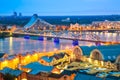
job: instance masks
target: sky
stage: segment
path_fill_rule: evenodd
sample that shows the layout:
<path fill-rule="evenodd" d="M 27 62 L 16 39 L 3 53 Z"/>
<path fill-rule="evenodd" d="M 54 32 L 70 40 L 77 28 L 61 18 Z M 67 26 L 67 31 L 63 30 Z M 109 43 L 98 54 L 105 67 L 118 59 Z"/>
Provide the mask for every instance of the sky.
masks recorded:
<path fill-rule="evenodd" d="M 48 16 L 55 15 L 53 16 L 60 15 L 107 15 L 116 14 L 120 14 L 120 0 L 0 0 L 0 15 L 12 15 L 15 10 L 17 13 L 21 12 L 23 16 L 24 15 L 31 15 L 36 13 L 37 14 L 41 16 L 47 15 Z"/>

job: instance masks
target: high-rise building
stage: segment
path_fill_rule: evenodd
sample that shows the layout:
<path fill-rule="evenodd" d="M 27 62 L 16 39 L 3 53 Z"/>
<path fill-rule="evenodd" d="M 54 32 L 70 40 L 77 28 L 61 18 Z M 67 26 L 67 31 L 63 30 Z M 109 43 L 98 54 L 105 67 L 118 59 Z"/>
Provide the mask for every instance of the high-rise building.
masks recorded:
<path fill-rule="evenodd" d="M 19 16 L 20 17 L 22 17 L 22 13 L 20 11 Z"/>
<path fill-rule="evenodd" d="M 17 17 L 17 12 L 13 12 L 13 17 Z"/>

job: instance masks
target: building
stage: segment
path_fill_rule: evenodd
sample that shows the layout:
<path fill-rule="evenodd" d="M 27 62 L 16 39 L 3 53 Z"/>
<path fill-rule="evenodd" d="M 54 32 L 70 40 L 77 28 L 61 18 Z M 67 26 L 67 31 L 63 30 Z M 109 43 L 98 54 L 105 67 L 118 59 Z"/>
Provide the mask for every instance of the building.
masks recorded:
<path fill-rule="evenodd" d="M 20 11 L 19 16 L 20 17 L 22 17 L 22 13 Z"/>
<path fill-rule="evenodd" d="M 25 30 L 35 32 L 35 31 L 44 30 L 50 30 L 55 28 L 55 26 L 50 24 L 51 23 L 49 23 L 45 21 L 40 19 L 37 14 L 34 14 L 31 19 L 24 27 Z"/>
<path fill-rule="evenodd" d="M 120 29 L 119 27 L 120 25 L 120 21 L 110 21 L 107 20 L 103 21 L 96 21 L 91 24 L 92 26 L 100 29 Z"/>
<path fill-rule="evenodd" d="M 35 62 L 31 63 L 23 67 L 31 69 L 28 73 L 27 75 L 27 79 L 30 80 L 57 80 L 55 79 L 60 80 L 73 80 L 75 75 L 73 72 L 68 71 L 64 71 L 60 74 L 53 73 L 55 72 L 55 67 L 51 66 L 47 66 L 43 65 L 38 62 Z"/>
<path fill-rule="evenodd" d="M 39 79 L 43 80 L 46 80 L 47 76 L 47 74 L 48 76 L 50 72 L 51 74 L 51 70 L 52 71 L 54 67 L 52 66 L 47 66 L 43 65 L 38 62 L 34 62 L 29 64 L 23 67 L 26 68 L 30 69 L 29 73 L 28 71 L 27 79 L 30 80 L 41 80 Z"/>
<path fill-rule="evenodd" d="M 70 26 L 69 30 L 74 30 L 72 31 L 76 30 L 74 31 L 82 30 L 82 26 L 81 26 L 77 23 L 75 24 L 70 24 Z"/>
<path fill-rule="evenodd" d="M 57 54 L 53 55 L 53 59 L 51 63 L 49 64 L 55 66 L 57 66 L 55 67 L 61 70 L 66 68 L 68 66 L 66 65 L 70 63 L 70 56 L 68 54 L 64 53 L 59 53 L 61 54 Z"/>
<path fill-rule="evenodd" d="M 13 55 L 8 56 L 0 59 L 0 80 L 3 80 L 3 76 L 7 74 L 8 73 L 15 76 L 16 80 L 78 80 L 82 79 L 87 80 L 91 79 L 91 80 L 95 79 L 100 80 L 106 78 L 106 80 L 112 80 L 117 79 L 119 80 L 120 72 L 120 45 L 102 45 L 100 46 L 75 46 L 72 53 L 67 52 L 61 52 L 57 53 L 57 51 L 52 54 L 49 55 L 44 53 L 38 53 L 36 52 L 23 54 Z M 81 63 L 79 64 L 78 65 L 78 69 L 75 64 L 71 65 L 71 63 L 73 63 L 76 62 Z M 71 70 L 67 67 L 72 67 L 75 69 L 71 69 Z M 83 69 L 81 68 L 82 66 L 80 65 L 82 62 L 83 67 Z M 93 64 L 94 66 L 90 68 L 90 67 L 87 66 L 92 66 Z M 96 71 L 92 71 L 93 69 L 98 70 Z M 109 71 L 105 72 L 107 68 Z M 84 64 L 86 65 L 83 65 Z M 89 64 L 91 65 L 88 65 Z M 72 66 L 69 66 L 70 65 Z"/>
<path fill-rule="evenodd" d="M 6 31 L 14 32 L 17 28 L 17 26 L 15 25 L 11 25 L 13 26 L 7 26 L 7 30 Z"/>
<path fill-rule="evenodd" d="M 0 70 L 0 72 L 2 76 L 1 75 L 0 80 L 2 80 L 4 75 L 9 74 L 10 74 L 10 75 L 15 77 L 15 80 L 21 80 L 26 79 L 26 73 L 20 70 L 15 69 L 17 70 L 13 69 L 10 68 L 6 67 L 5 67 L 4 69 Z"/>
<path fill-rule="evenodd" d="M 59 72 L 60 73 L 62 72 L 60 70 L 63 68 L 65 68 L 66 64 L 70 63 L 70 58 L 68 54 L 62 52 L 58 54 L 54 54 L 53 56 L 47 57 L 49 56 L 44 56 L 40 58 L 39 62 L 44 65 L 51 66 L 49 65 L 54 66 L 55 66 Z M 57 71 L 57 73 L 58 73 L 58 72 Z"/>
<path fill-rule="evenodd" d="M 104 45 L 102 46 L 89 46 L 91 47 L 85 46 L 78 46 L 74 48 L 73 53 L 74 55 L 75 53 L 75 56 L 76 60 L 87 61 L 94 64 L 105 67 L 114 69 L 119 71 L 120 69 L 120 61 L 119 63 L 120 59 L 120 56 L 119 58 L 120 54 L 120 49 L 119 51 L 120 45 L 105 45 L 107 46 Z"/>
<path fill-rule="evenodd" d="M 96 77 L 96 74 L 93 74 L 91 75 L 84 72 L 80 72 L 84 70 L 79 70 L 76 74 L 75 78 L 73 79 L 76 80 L 81 80 L 79 79 L 86 80 L 119 80 L 119 77 L 111 77 L 111 76 L 100 78 L 101 77 Z"/>
<path fill-rule="evenodd" d="M 13 17 L 16 18 L 17 16 L 17 12 L 13 12 Z"/>
<path fill-rule="evenodd" d="M 39 62 L 44 65 L 50 65 L 50 64 L 54 58 L 52 57 L 44 56 L 40 58 Z"/>

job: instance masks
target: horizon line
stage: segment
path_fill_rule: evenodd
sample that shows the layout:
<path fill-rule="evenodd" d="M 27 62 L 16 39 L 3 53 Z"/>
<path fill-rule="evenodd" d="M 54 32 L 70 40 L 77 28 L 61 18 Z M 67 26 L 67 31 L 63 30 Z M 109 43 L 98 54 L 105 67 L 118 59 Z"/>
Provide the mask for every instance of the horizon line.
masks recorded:
<path fill-rule="evenodd" d="M 38 16 L 112 16 L 113 15 L 114 16 L 114 15 L 118 15 L 119 16 L 120 14 L 80 14 L 80 15 L 75 15 L 74 13 L 73 15 L 69 15 L 69 14 L 68 15 L 66 14 L 66 15 L 39 15 L 39 14 L 37 14 Z M 9 16 L 10 17 L 10 16 L 13 16 L 13 14 L 12 15 L 9 15 L 7 14 L 7 15 L 2 15 L 0 14 L 0 17 L 2 17 L 2 16 Z M 24 16 L 33 16 L 34 14 L 31 15 L 22 15 L 23 18 Z M 19 17 L 19 15 L 16 16 Z M 36 14 L 36 13 L 35 13 Z"/>

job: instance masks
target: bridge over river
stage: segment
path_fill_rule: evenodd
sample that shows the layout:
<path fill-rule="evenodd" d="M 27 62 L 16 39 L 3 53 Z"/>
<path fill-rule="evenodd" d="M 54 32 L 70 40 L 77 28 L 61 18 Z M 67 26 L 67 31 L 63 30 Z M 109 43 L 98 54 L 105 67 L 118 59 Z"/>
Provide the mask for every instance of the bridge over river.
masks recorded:
<path fill-rule="evenodd" d="M 101 43 L 104 44 L 120 44 L 120 42 L 116 41 L 106 41 L 101 39 L 98 35 L 91 33 L 92 34 L 88 33 L 90 34 L 85 33 L 81 33 L 77 32 L 76 33 L 70 32 L 50 32 L 52 31 L 47 32 L 43 32 L 43 31 L 40 33 L 33 33 L 19 32 L 8 32 L 5 31 L 1 33 L 9 33 L 13 36 L 24 36 L 24 38 L 28 39 L 32 36 L 37 36 L 39 40 L 44 40 L 44 38 L 45 36 L 48 40 L 54 38 L 54 42 L 59 43 L 60 41 L 60 39 L 73 40 L 73 44 L 76 45 L 80 44 L 78 42 L 78 41 L 82 41 L 93 42 L 97 45 L 100 45 Z"/>

